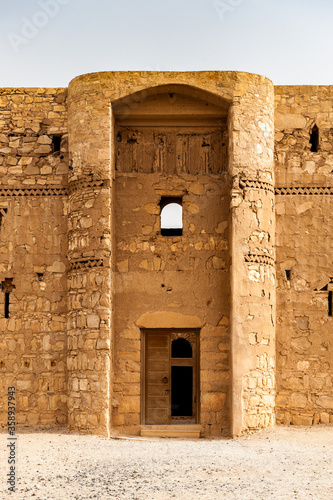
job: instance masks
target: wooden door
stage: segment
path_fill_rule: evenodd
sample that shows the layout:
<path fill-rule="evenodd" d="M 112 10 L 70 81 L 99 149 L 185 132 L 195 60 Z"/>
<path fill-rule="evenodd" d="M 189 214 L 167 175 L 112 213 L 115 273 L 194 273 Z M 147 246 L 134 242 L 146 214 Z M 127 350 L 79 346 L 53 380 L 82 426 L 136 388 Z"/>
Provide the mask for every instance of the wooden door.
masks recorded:
<path fill-rule="evenodd" d="M 146 362 L 145 379 L 145 424 L 162 425 L 170 424 L 171 420 L 170 385 L 170 333 L 161 333 L 147 332 L 145 340 L 146 348 L 145 358 Z"/>

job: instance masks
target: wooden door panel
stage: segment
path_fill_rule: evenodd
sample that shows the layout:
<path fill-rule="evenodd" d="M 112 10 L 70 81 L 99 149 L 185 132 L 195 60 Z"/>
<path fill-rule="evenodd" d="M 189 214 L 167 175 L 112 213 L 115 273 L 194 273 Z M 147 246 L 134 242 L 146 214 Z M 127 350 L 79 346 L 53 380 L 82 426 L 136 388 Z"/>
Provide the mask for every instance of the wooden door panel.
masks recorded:
<path fill-rule="evenodd" d="M 155 373 L 164 373 L 167 369 L 168 371 L 169 362 L 165 362 L 165 360 L 159 359 L 153 360 L 151 358 L 148 362 L 148 370 L 152 375 Z M 148 355 L 149 353 L 151 356 L 155 353 L 149 351 Z M 169 352 L 165 352 L 165 357 L 167 357 Z"/>
<path fill-rule="evenodd" d="M 168 397 L 166 394 L 165 397 L 159 395 L 155 397 L 151 397 L 149 402 L 151 410 L 152 409 L 163 409 L 168 403 Z"/>
<path fill-rule="evenodd" d="M 150 387 L 150 396 L 153 397 L 161 397 L 161 389 L 159 385 L 157 384 L 151 384 Z M 164 391 L 167 390 L 169 386 L 169 383 L 164 390 Z M 165 396 L 162 397 L 164 397 L 168 395 L 164 392 Z"/>
<path fill-rule="evenodd" d="M 171 416 L 170 393 L 170 335 L 167 333 L 147 333 L 146 336 L 146 424 L 160 425 L 170 423 Z"/>
<path fill-rule="evenodd" d="M 150 409 L 149 412 L 150 418 L 148 419 L 147 417 L 146 423 L 150 425 L 166 425 L 170 424 L 170 418 L 168 414 L 169 413 L 166 413 L 164 409 L 158 410 L 160 409 Z"/>

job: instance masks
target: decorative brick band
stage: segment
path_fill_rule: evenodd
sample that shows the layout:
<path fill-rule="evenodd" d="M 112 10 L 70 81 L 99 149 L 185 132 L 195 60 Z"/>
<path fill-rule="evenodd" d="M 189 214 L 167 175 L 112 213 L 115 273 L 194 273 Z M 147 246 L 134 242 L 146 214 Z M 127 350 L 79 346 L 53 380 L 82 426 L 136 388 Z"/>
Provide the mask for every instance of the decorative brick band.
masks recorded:
<path fill-rule="evenodd" d="M 275 188 L 275 195 L 333 195 L 333 187 L 277 187 L 279 188 Z"/>
<path fill-rule="evenodd" d="M 253 254 L 249 253 L 244 256 L 245 260 L 245 262 L 250 263 L 255 263 L 268 265 L 274 267 L 275 265 L 275 260 L 271 257 L 269 255 L 263 254 Z"/>
<path fill-rule="evenodd" d="M 108 182 L 102 179 L 98 179 L 88 178 L 89 179 L 84 179 L 71 182 L 69 185 L 69 194 L 89 188 L 101 188 L 106 186 Z"/>
<path fill-rule="evenodd" d="M 6 208 L 0 208 L 0 220 L 1 222 L 1 217 L 5 216 L 7 214 L 7 210 L 9 209 Z"/>
<path fill-rule="evenodd" d="M 72 271 L 80 269 L 87 269 L 99 267 L 103 267 L 104 265 L 104 260 L 102 259 L 81 259 L 74 261 L 70 262 L 70 271 Z"/>
<path fill-rule="evenodd" d="M 30 196 L 28 197 L 43 196 L 67 196 L 68 192 L 67 188 L 52 187 L 44 188 L 29 188 L 23 187 L 25 188 L 0 188 L 0 197 L 25 197 Z"/>
<path fill-rule="evenodd" d="M 274 187 L 272 183 L 257 180 L 253 180 L 244 178 L 239 180 L 239 185 L 241 189 L 247 188 L 250 189 L 256 189 L 265 190 L 274 193 Z"/>

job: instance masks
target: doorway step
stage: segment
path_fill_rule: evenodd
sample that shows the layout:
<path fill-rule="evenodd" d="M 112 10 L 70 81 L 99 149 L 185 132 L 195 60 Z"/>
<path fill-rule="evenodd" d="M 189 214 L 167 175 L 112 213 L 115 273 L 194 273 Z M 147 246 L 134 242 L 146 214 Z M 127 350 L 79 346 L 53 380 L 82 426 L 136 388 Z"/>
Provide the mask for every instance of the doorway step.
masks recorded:
<path fill-rule="evenodd" d="M 191 438 L 199 438 L 201 430 L 201 425 L 195 424 L 190 424 L 186 425 L 141 425 L 140 435 L 148 437 L 168 437 Z"/>

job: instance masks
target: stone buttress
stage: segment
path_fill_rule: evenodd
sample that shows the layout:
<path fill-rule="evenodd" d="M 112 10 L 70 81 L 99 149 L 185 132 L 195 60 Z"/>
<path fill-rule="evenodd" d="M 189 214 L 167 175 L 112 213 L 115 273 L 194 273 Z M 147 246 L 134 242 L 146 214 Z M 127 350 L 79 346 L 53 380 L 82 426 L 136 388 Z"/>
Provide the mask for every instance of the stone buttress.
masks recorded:
<path fill-rule="evenodd" d="M 269 80 L 264 80 L 259 84 L 253 80 L 237 85 L 230 118 L 230 175 L 232 184 L 231 199 L 231 292 L 232 296 L 231 315 L 232 402 L 231 435 L 238 435 L 249 429 L 256 429 L 274 424 L 275 390 L 275 274 L 274 243 L 275 231 L 274 198 L 273 145 L 274 116 L 273 112 L 274 94 L 273 86 Z"/>
<path fill-rule="evenodd" d="M 218 344 L 226 350 L 226 359 L 230 369 L 229 390 L 231 405 L 229 427 L 232 435 L 274 424 L 275 316 L 274 278 L 275 274 L 274 246 L 273 111 L 274 96 L 272 82 L 260 76 L 233 72 L 209 72 L 204 73 L 97 73 L 76 78 L 69 86 L 69 152 L 70 156 L 68 257 L 69 261 L 68 288 L 68 410 L 70 427 L 85 432 L 108 435 L 112 429 L 111 410 L 115 404 L 132 413 L 126 418 L 133 423 L 127 430 L 134 434 L 138 432 L 140 421 L 140 350 L 140 330 L 131 310 L 126 317 L 133 316 L 130 345 L 136 361 L 129 364 L 134 369 L 137 391 L 130 401 L 127 392 L 129 385 L 122 387 L 117 378 L 112 386 L 118 356 L 124 356 L 123 352 L 113 351 L 112 346 L 120 345 L 121 333 L 113 320 L 112 306 L 118 302 L 114 276 L 122 270 L 116 267 L 114 246 L 116 241 L 114 207 L 115 154 L 113 105 L 117 100 L 159 85 L 186 85 L 209 92 L 228 105 L 229 159 L 224 182 L 229 180 L 231 192 L 231 209 L 229 219 L 229 253 L 231 265 L 224 270 L 231 275 L 230 318 L 224 317 L 222 326 L 226 333 L 224 342 L 217 338 Z M 227 408 L 222 402 L 226 399 L 219 388 L 221 384 L 217 378 L 214 391 L 207 383 L 201 386 L 201 403 L 199 424 L 209 409 L 217 414 Z M 214 366 L 203 341 L 200 354 L 202 378 L 205 362 L 210 364 L 215 376 L 220 366 Z M 156 304 L 142 301 L 148 312 L 154 313 Z M 167 186 L 180 176 L 176 174 L 164 178 Z M 229 290 L 221 290 L 222 297 L 229 301 Z M 220 324 L 209 326 L 219 336 Z M 136 107 L 138 102 L 129 100 L 129 108 Z M 225 432 L 215 424 L 214 433 Z M 204 326 L 207 313 L 203 310 L 202 322 Z M 203 340 L 207 328 L 203 326 L 201 334 Z M 117 399 L 113 393 L 116 387 L 118 391 Z M 126 433 L 126 424 L 120 430 Z"/>
<path fill-rule="evenodd" d="M 68 235 L 68 257 L 69 263 L 68 286 L 68 333 L 67 356 L 68 378 L 68 421 L 71 428 L 85 432 L 108 435 L 109 431 L 109 388 L 110 366 L 110 329 L 111 313 L 110 290 L 110 255 L 111 251 L 110 226 L 111 211 L 110 206 L 110 150 L 111 131 L 110 110 L 108 106 L 99 106 L 98 96 L 91 92 L 88 94 L 75 82 L 70 88 L 69 110 L 70 150 Z"/>

